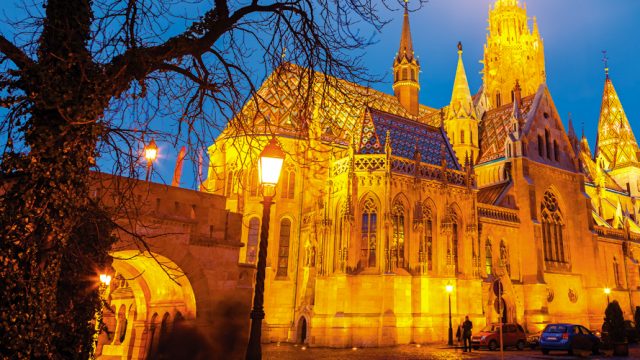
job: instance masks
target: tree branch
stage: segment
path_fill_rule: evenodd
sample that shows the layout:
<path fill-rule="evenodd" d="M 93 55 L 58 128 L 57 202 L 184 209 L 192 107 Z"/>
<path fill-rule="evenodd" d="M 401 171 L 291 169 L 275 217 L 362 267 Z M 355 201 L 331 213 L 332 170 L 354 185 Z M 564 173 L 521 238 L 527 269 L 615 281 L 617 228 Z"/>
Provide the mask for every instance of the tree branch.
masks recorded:
<path fill-rule="evenodd" d="M 0 35 L 0 52 L 2 53 L 15 64 L 21 69 L 24 69 L 25 67 L 33 65 L 33 60 L 29 58 L 26 54 L 11 42 L 4 37 L 5 36 Z"/>

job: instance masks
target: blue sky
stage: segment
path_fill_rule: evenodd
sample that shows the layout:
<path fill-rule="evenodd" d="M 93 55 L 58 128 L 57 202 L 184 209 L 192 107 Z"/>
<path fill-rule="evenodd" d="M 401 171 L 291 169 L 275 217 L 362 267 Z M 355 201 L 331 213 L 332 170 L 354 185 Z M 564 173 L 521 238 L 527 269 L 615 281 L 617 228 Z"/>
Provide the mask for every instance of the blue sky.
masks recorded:
<path fill-rule="evenodd" d="M 640 13 L 640 0 L 532 0 L 527 3 L 529 17 L 536 16 L 545 45 L 547 80 L 552 96 L 565 124 L 571 111 L 576 130 L 580 134 L 582 123 L 592 148 L 594 149 L 604 78 L 601 50 L 608 50 L 611 76 L 636 135 L 640 136 L 640 42 L 635 34 L 640 32 L 636 20 Z M 457 58 L 456 45 L 459 40 L 464 44 L 464 61 L 472 93 L 481 86 L 481 60 L 486 33 L 488 9 L 493 0 L 431 0 L 426 6 L 410 15 L 415 52 L 419 57 L 422 65 L 420 102 L 433 107 L 446 106 L 450 99 Z M 383 17 L 392 21 L 378 34 L 374 34 L 377 43 L 367 49 L 367 65 L 373 74 L 386 75 L 385 82 L 372 85 L 378 90 L 391 93 L 391 68 L 394 55 L 397 51 L 402 21 L 402 12 L 399 5 L 396 11 L 389 11 L 380 5 Z M 162 156 L 155 167 L 158 173 L 153 180 L 170 182 L 178 149 L 172 149 L 171 144 L 159 144 Z M 14 7 L 17 1 L 8 0 L 0 2 L 0 12 L 11 17 L 22 13 Z M 186 161 L 181 185 L 194 188 L 192 165 Z M 12 29 L 0 21 L 0 32 L 11 39 Z"/>

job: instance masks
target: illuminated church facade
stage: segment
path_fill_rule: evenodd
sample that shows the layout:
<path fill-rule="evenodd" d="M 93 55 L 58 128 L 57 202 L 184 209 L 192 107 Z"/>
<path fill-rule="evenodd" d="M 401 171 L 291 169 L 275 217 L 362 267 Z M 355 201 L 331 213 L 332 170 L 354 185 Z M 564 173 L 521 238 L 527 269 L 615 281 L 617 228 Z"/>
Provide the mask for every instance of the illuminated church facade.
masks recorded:
<path fill-rule="evenodd" d="M 262 209 L 256 166 L 257 154 L 274 134 L 287 155 L 271 214 L 266 278 L 264 336 L 265 341 L 292 341 L 332 347 L 372 346 L 443 341 L 447 337 L 450 296 L 454 327 L 468 314 L 476 328 L 500 320 L 516 322 L 535 332 L 549 322 L 578 322 L 590 328 L 600 328 L 607 300 L 604 289 L 611 288 L 610 298 L 619 301 L 627 318 L 640 300 L 640 151 L 607 69 L 594 154 L 584 136 L 578 138 L 570 119 L 566 129 L 546 85 L 544 46 L 535 18 L 531 27 L 525 7 L 516 0 L 497 0 L 489 11 L 489 32 L 484 50 L 483 87 L 472 95 L 464 69 L 462 44 L 458 44 L 458 63 L 449 104 L 440 110 L 419 104 L 420 64 L 414 53 L 408 13 L 405 9 L 399 50 L 393 61 L 393 96 L 287 64 L 276 70 L 209 149 L 211 164 L 203 189 L 227 197 L 227 209 L 243 214 L 241 264 L 256 264 Z M 302 74 L 314 74 L 315 97 L 303 106 L 295 94 Z M 498 299 L 491 286 L 500 280 L 505 292 Z M 454 286 L 449 296 L 446 285 Z"/>

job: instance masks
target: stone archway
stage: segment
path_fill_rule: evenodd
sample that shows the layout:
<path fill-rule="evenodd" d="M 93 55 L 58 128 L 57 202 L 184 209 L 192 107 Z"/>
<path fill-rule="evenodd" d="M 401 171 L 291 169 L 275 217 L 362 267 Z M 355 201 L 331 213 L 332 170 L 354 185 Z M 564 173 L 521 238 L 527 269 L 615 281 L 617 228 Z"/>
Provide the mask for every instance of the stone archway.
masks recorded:
<path fill-rule="evenodd" d="M 116 274 L 109 289 L 107 301 L 117 309 L 129 309 L 129 311 L 118 311 L 115 328 L 116 336 L 101 345 L 101 357 L 111 359 L 141 359 L 146 357 L 149 351 L 157 347 L 160 334 L 170 331 L 174 320 L 183 321 L 195 320 L 196 315 L 196 301 L 193 289 L 187 276 L 178 265 L 168 258 L 159 254 L 146 252 L 141 254 L 137 249 L 112 252 L 114 260 L 112 266 Z M 163 320 L 159 321 L 158 313 Z"/>

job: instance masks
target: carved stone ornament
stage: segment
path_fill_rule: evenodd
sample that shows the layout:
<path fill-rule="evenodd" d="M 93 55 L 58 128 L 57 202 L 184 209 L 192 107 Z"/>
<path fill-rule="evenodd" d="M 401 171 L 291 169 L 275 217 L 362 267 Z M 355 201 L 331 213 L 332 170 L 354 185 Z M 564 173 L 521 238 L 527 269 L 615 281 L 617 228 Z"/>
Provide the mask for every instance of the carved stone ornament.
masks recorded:
<path fill-rule="evenodd" d="M 555 294 L 552 288 L 547 288 L 547 302 L 551 303 L 554 299 Z"/>
<path fill-rule="evenodd" d="M 573 303 L 576 303 L 578 300 L 578 295 L 576 291 L 570 288 L 568 291 L 568 296 L 569 300 Z"/>

